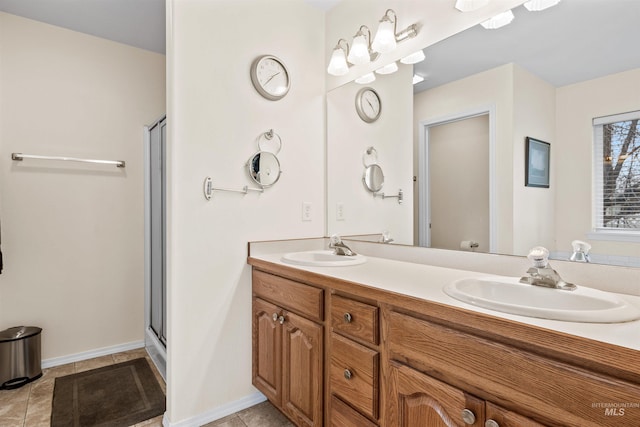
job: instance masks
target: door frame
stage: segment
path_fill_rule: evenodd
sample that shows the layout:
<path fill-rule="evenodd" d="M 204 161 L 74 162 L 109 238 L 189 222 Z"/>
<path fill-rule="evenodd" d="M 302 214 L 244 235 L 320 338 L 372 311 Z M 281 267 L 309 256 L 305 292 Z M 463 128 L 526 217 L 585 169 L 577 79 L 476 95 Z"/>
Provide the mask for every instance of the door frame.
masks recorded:
<path fill-rule="evenodd" d="M 447 115 L 419 121 L 418 154 L 418 175 L 419 179 L 418 194 L 418 244 L 422 247 L 431 247 L 431 234 L 430 229 L 431 215 L 430 188 L 431 184 L 428 171 L 429 159 L 429 132 L 431 127 L 450 123 L 484 115 L 488 115 L 489 119 L 489 234 L 490 238 L 489 245 L 489 253 L 496 253 L 497 247 L 497 219 L 496 196 L 496 169 L 495 165 L 496 151 L 496 108 L 494 104 L 489 104 Z"/>

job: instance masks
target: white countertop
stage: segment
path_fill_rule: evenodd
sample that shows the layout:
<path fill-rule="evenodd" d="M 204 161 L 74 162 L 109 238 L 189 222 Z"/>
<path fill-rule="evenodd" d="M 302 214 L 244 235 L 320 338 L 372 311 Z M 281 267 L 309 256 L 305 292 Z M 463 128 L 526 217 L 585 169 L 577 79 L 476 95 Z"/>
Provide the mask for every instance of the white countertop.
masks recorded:
<path fill-rule="evenodd" d="M 361 265 L 332 267 L 313 267 L 293 265 L 282 261 L 283 252 L 273 253 L 251 254 L 254 258 L 295 269 L 299 269 L 388 291 L 486 314 L 577 336 L 633 349 L 640 350 L 640 320 L 621 323 L 582 323 L 542 319 L 509 314 L 482 308 L 456 300 L 443 292 L 442 287 L 457 279 L 473 277 L 489 277 L 494 275 L 394 260 L 367 256 L 367 262 Z M 628 295 L 615 294 L 633 304 L 640 307 L 640 297 Z"/>

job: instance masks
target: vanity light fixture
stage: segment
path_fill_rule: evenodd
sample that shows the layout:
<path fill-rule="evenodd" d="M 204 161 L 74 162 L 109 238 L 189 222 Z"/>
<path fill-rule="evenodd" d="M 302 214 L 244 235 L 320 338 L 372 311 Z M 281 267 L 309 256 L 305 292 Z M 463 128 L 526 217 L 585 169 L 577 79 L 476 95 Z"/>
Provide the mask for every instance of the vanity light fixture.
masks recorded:
<path fill-rule="evenodd" d="M 383 75 L 391 74 L 397 71 L 398 69 L 396 62 L 392 62 L 392 63 L 386 65 L 376 70 L 376 73 Z"/>
<path fill-rule="evenodd" d="M 482 26 L 486 29 L 497 29 L 504 26 L 509 24 L 514 18 L 514 13 L 510 10 L 499 14 L 481 23 Z"/>
<path fill-rule="evenodd" d="M 347 74 L 349 70 L 349 66 L 346 59 L 349 52 L 349 46 L 346 40 L 340 38 L 333 51 L 329 64 L 327 68 L 327 72 L 331 75 L 336 76 L 341 76 Z M 341 45 L 342 42 L 346 47 L 346 48 Z"/>
<path fill-rule="evenodd" d="M 399 42 L 416 36 L 418 32 L 418 27 L 415 23 L 397 33 L 397 18 L 396 14 L 392 9 L 388 9 L 380 20 L 377 32 L 372 43 L 372 50 L 379 53 L 388 53 L 392 51 L 396 48 L 397 42 Z"/>
<path fill-rule="evenodd" d="M 424 77 L 420 76 L 421 75 L 414 74 L 413 77 L 412 81 L 413 85 L 420 83 L 420 82 L 424 81 Z"/>
<path fill-rule="evenodd" d="M 490 0 L 457 0 L 455 4 L 455 8 L 462 12 L 468 12 L 476 10 L 488 4 Z"/>
<path fill-rule="evenodd" d="M 400 60 L 401 63 L 409 65 L 418 63 L 424 60 L 425 59 L 425 55 L 423 51 L 419 49 L 419 51 L 413 53 L 401 59 Z"/>
<path fill-rule="evenodd" d="M 376 78 L 374 73 L 370 72 L 356 79 L 355 80 L 356 83 L 361 84 L 367 84 L 373 82 Z"/>
<path fill-rule="evenodd" d="M 351 49 L 347 57 L 348 62 L 354 65 L 359 65 L 366 64 L 377 59 L 379 54 L 372 51 L 371 44 L 371 33 L 368 27 L 364 25 L 362 25 L 354 37 L 352 43 Z"/>
<path fill-rule="evenodd" d="M 531 0 L 524 3 L 525 8 L 530 11 L 540 11 L 554 6 L 558 4 L 561 0 Z"/>

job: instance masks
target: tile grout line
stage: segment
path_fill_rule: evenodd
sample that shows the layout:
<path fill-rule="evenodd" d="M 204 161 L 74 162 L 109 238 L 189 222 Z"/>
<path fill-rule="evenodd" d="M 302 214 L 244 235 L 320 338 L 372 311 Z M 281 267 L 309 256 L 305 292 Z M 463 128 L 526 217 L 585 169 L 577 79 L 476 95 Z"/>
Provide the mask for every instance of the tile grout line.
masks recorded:
<path fill-rule="evenodd" d="M 26 427 L 26 423 L 29 405 L 29 401 L 31 397 L 32 388 L 32 384 L 30 383 L 28 384 L 29 388 L 29 392 L 26 401 L 24 410 L 23 423 L 23 427 Z"/>

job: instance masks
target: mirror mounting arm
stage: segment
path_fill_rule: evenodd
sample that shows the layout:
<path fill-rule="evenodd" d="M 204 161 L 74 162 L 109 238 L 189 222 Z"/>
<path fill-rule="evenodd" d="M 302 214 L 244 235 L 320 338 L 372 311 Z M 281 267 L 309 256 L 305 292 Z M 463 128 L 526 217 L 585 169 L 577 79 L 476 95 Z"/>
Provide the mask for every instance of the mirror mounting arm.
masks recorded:
<path fill-rule="evenodd" d="M 404 199 L 403 192 L 404 191 L 400 188 L 397 195 L 387 195 L 383 192 L 374 193 L 374 197 L 381 197 L 382 199 L 391 198 L 397 198 L 398 200 L 398 204 L 402 204 Z"/>

